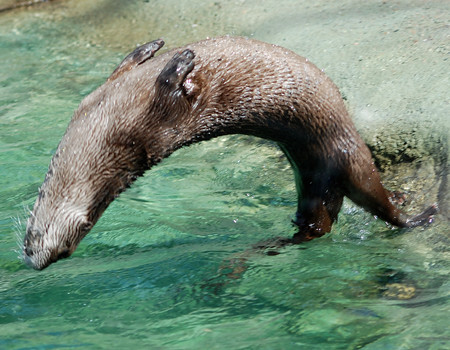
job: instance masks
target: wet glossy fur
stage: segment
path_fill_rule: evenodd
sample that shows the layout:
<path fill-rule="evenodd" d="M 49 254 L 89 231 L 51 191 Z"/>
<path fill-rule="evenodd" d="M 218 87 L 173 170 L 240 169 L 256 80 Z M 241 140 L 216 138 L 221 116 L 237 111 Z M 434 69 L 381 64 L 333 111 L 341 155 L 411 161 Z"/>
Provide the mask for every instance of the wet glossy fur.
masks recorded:
<path fill-rule="evenodd" d="M 368 149 L 358 134 L 348 114 L 338 89 L 324 73 L 307 60 L 284 48 L 241 38 L 224 37 L 200 42 L 153 57 L 154 53 L 164 44 L 161 40 L 146 44 L 127 56 L 106 82 L 83 100 L 74 115 L 52 161 L 29 220 L 24 245 L 25 260 L 34 268 L 41 269 L 61 258 L 69 256 L 112 201 L 139 176 L 180 147 L 225 134 L 238 133 L 258 136 L 277 142 L 288 158 L 294 169 L 299 198 L 296 222 L 300 229 L 291 242 L 299 242 L 318 237 L 331 230 L 332 223 L 336 220 L 344 195 L 390 224 L 402 227 L 410 227 L 426 223 L 437 208 L 433 207 L 413 218 L 408 218 L 390 203 L 390 192 L 384 190 Z"/>

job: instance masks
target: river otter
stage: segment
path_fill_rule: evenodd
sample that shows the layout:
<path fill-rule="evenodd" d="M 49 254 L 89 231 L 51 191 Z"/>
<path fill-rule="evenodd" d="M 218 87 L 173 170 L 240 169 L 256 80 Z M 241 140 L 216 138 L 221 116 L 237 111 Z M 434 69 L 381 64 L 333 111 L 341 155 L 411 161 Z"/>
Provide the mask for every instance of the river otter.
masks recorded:
<path fill-rule="evenodd" d="M 294 170 L 299 201 L 295 222 L 300 229 L 291 241 L 297 243 L 318 237 L 329 231 L 338 214 L 345 196 L 383 220 L 400 227 L 413 227 L 428 222 L 437 209 L 434 205 L 415 217 L 407 217 L 390 202 L 391 192 L 384 189 L 368 148 L 358 134 L 349 116 L 337 87 L 323 72 L 306 59 L 285 48 L 239 37 L 223 37 L 199 42 L 152 57 L 164 44 L 162 40 L 153 41 L 138 48 L 126 57 L 105 83 L 85 98 L 76 111 L 54 155 L 28 222 L 23 248 L 25 261 L 36 269 L 42 269 L 59 259 L 68 257 L 97 221 L 108 205 L 138 177 L 180 147 L 222 135 L 236 133 L 252 135 L 275 141 L 286 155 Z"/>

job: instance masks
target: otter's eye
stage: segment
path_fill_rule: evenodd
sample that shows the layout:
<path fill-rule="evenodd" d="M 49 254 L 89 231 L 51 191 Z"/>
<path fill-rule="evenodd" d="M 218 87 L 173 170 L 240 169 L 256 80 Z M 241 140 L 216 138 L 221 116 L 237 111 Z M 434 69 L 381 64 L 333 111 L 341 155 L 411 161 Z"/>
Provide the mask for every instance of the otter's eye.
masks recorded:
<path fill-rule="evenodd" d="M 42 235 L 41 231 L 35 228 L 28 227 L 26 233 L 27 236 L 33 238 L 37 237 L 41 237 Z"/>

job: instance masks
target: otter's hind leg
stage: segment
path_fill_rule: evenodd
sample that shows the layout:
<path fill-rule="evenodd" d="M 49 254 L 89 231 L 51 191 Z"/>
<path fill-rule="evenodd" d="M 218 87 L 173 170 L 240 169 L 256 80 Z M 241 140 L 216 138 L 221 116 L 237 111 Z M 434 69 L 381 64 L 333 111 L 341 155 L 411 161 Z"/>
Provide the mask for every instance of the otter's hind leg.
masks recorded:
<path fill-rule="evenodd" d="M 124 58 L 124 59 L 121 63 L 114 71 L 108 79 L 109 82 L 116 79 L 125 72 L 130 70 L 135 67 L 143 63 L 154 56 L 154 55 L 164 44 L 164 40 L 158 39 L 147 43 L 138 47 L 132 52 Z"/>
<path fill-rule="evenodd" d="M 400 227 L 414 227 L 426 224 L 432 220 L 432 216 L 437 212 L 437 206 L 433 205 L 429 207 L 421 213 L 415 216 L 410 217 L 404 213 L 391 202 L 390 197 L 396 196 L 383 187 L 379 174 L 374 165 L 370 171 L 365 174 L 349 174 L 346 181 L 346 191 L 345 195 L 353 201 L 381 219 L 393 225 Z"/>

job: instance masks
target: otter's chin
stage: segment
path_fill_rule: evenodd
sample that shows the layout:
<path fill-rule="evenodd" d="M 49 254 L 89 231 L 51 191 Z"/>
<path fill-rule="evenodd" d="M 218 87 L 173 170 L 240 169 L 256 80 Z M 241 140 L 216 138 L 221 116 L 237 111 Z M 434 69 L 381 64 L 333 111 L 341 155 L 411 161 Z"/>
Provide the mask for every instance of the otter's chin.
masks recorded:
<path fill-rule="evenodd" d="M 42 259 L 35 256 L 30 256 L 24 253 L 23 257 L 24 261 L 25 261 L 26 265 L 36 270 L 42 270 L 49 266 L 49 265 L 53 262 L 47 259 Z"/>
<path fill-rule="evenodd" d="M 46 268 L 53 263 L 57 262 L 59 260 L 64 259 L 69 257 L 73 253 L 69 249 L 65 249 L 54 251 L 41 251 L 37 254 L 33 254 L 31 255 L 27 254 L 27 250 L 24 249 L 23 259 L 28 266 L 36 270 L 42 270 Z"/>

